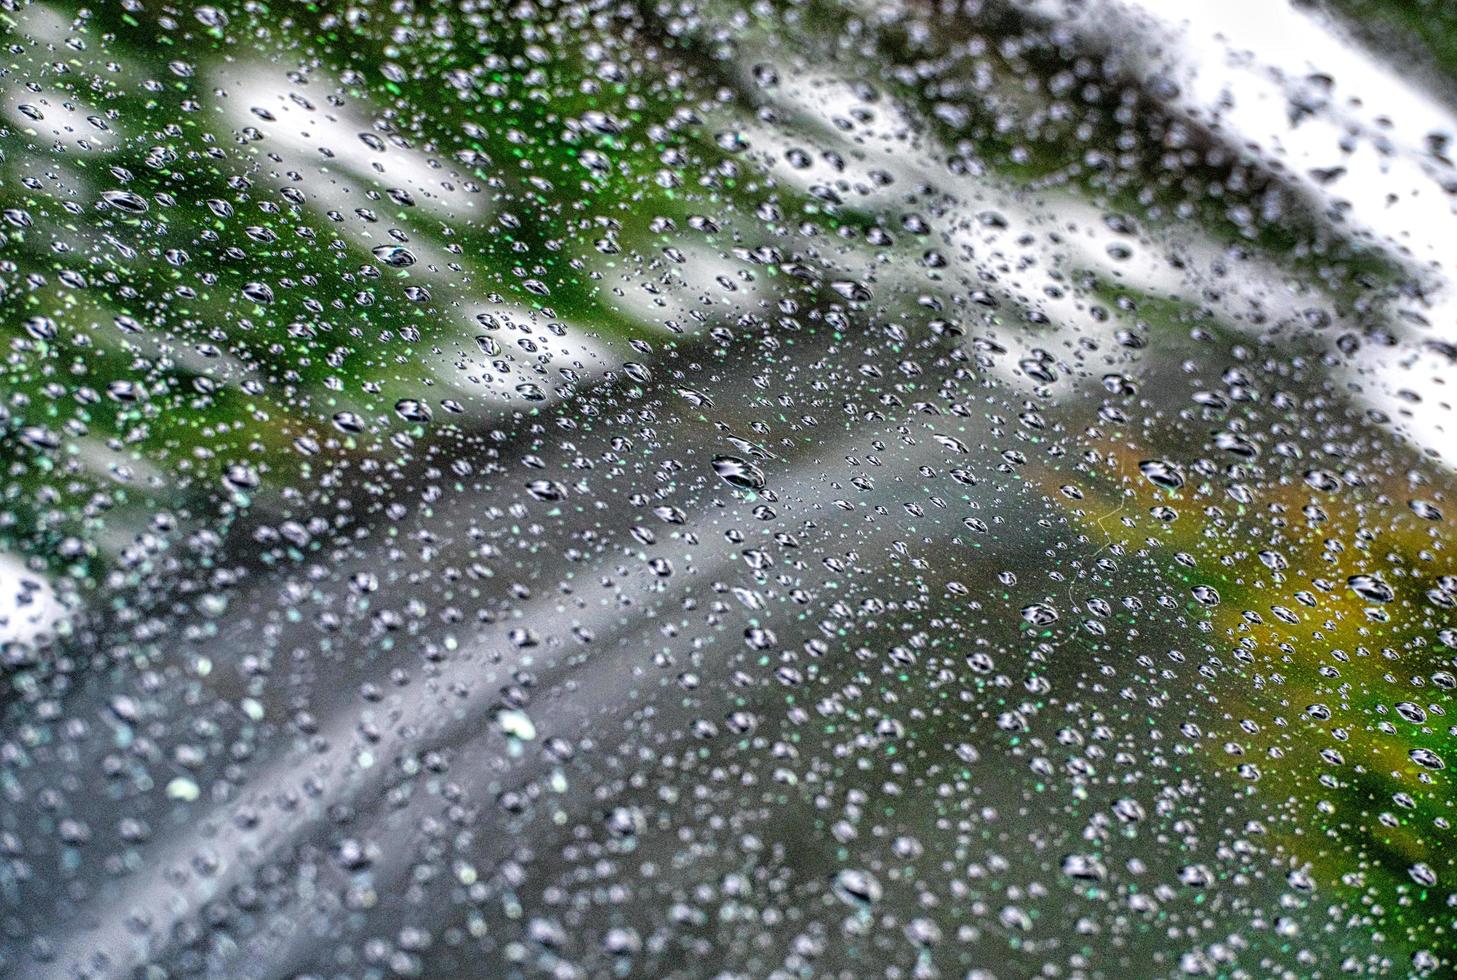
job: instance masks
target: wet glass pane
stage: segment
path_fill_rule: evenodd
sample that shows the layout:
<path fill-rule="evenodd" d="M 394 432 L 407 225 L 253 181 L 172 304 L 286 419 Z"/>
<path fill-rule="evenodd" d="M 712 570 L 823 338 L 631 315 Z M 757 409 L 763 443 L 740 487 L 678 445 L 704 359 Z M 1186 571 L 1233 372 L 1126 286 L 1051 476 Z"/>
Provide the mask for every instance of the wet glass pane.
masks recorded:
<path fill-rule="evenodd" d="M 1435 1 L 1082 0 L 557 0 L 328 3 L 4 2 L 0 113 L 0 974 L 18 977 L 967 977 L 1448 975 L 1454 965 L 1457 715 L 1457 432 L 1453 418 L 1457 14 Z"/>

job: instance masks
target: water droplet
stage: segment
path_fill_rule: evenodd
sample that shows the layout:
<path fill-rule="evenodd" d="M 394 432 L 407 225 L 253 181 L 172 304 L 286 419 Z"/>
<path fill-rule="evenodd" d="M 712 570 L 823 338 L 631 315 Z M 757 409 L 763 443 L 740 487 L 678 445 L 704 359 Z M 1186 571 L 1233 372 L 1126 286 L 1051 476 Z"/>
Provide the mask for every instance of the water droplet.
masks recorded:
<path fill-rule="evenodd" d="M 713 457 L 712 464 L 715 474 L 727 484 L 738 489 L 758 491 L 766 487 L 766 477 L 758 466 L 738 456 L 723 454 Z"/>

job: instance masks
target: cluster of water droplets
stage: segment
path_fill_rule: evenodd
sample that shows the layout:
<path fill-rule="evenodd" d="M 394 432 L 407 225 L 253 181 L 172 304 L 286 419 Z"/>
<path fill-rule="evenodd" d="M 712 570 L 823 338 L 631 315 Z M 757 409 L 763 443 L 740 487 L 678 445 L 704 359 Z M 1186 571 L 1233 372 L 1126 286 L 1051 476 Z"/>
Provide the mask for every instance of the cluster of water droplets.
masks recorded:
<path fill-rule="evenodd" d="M 1168 14 L 1159 4 L 472 3 L 174 7 L 126 0 L 96 7 L 45 1 L 12 10 L 0 100 L 0 302 L 6 310 L 0 425 L 0 972 L 29 976 L 995 976 L 1440 974 L 1451 970 L 1453 693 L 1457 679 L 1450 425 L 1452 164 L 1443 47 L 1370 31 L 1396 4 Z M 1298 65 L 1265 41 L 1282 30 L 1313 39 Z M 1391 70 L 1394 49 L 1427 74 Z"/>

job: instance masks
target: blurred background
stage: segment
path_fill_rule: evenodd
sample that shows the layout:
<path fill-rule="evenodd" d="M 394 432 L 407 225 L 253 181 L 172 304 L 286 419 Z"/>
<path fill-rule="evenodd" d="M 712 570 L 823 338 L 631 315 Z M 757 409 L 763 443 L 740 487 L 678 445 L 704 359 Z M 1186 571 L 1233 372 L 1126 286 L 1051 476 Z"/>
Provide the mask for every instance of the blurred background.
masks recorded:
<path fill-rule="evenodd" d="M 0 642 L 0 973 L 21 977 L 989 977 L 1447 975 L 1453 971 L 1452 689 L 1457 688 L 1452 405 L 1457 16 L 1441 4 L 1398 0 L 1193 4 L 1148 0 L 885 2 L 230 3 L 202 7 L 126 0 L 112 4 L 6 3 L 0 127 Z"/>

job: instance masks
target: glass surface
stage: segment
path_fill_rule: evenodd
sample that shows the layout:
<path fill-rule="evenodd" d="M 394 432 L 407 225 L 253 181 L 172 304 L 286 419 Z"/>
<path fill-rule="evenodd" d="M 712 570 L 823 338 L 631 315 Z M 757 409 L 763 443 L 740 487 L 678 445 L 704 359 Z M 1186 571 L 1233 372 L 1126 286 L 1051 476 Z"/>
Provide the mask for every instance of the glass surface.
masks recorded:
<path fill-rule="evenodd" d="M 5 0 L 0 141 L 0 974 L 18 977 L 999 977 L 1450 975 L 1456 966 L 1457 560 L 1453 399 L 1457 13 L 1438 1 L 668 0 L 19 4 Z"/>

